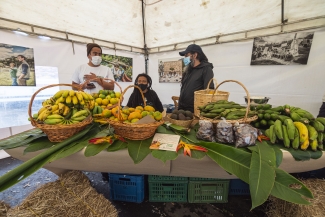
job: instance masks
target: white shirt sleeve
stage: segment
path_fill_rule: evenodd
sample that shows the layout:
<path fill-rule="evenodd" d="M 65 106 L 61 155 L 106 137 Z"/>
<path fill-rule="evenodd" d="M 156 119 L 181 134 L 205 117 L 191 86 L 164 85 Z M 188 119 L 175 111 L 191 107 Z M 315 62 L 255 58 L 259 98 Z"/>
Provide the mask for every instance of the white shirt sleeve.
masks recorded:
<path fill-rule="evenodd" d="M 80 70 L 80 66 L 78 67 L 77 68 L 73 74 L 72 79 L 72 81 L 79 84 L 82 83 L 79 78 Z"/>

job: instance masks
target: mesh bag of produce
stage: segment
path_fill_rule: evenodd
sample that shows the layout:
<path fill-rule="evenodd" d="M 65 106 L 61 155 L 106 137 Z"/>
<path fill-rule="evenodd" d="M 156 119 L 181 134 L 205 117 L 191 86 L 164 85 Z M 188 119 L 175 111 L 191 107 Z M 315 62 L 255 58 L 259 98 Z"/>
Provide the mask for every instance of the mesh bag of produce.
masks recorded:
<path fill-rule="evenodd" d="M 224 143 L 230 143 L 230 144 L 234 143 L 234 137 L 233 126 L 232 124 L 227 122 L 226 119 L 222 118 L 222 121 L 219 122 L 216 127 L 216 138 L 217 142 Z"/>
<path fill-rule="evenodd" d="M 258 129 L 255 128 L 248 124 L 242 124 L 236 123 L 233 127 L 236 139 L 235 146 L 238 147 L 244 147 L 251 146 L 256 144 L 256 140 L 259 134 L 260 133 Z"/>
<path fill-rule="evenodd" d="M 214 142 L 216 141 L 215 138 L 214 134 L 213 125 L 210 121 L 202 120 L 199 121 L 199 126 L 200 126 L 197 132 L 196 136 L 198 139 L 207 141 Z"/>

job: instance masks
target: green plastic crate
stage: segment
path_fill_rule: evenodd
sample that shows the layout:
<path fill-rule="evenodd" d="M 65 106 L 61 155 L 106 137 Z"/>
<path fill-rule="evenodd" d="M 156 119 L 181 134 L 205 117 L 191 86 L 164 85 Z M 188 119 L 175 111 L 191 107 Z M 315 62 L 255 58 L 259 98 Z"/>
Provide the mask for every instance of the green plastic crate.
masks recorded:
<path fill-rule="evenodd" d="M 169 181 L 150 181 L 149 179 L 149 201 L 152 202 L 187 202 L 187 193 L 188 193 L 187 189 L 188 185 L 188 181 L 173 181 L 175 180 Z"/>
<path fill-rule="evenodd" d="M 188 181 L 188 177 L 184 177 L 172 176 L 165 176 L 153 175 L 149 175 L 148 178 L 149 183 L 151 181 Z"/>
<path fill-rule="evenodd" d="M 189 181 L 211 181 L 224 180 L 222 179 L 209 178 L 205 178 L 193 177 L 189 177 Z"/>
<path fill-rule="evenodd" d="M 229 184 L 229 180 L 202 181 L 189 181 L 188 186 L 188 202 L 191 203 L 227 203 L 228 201 Z"/>

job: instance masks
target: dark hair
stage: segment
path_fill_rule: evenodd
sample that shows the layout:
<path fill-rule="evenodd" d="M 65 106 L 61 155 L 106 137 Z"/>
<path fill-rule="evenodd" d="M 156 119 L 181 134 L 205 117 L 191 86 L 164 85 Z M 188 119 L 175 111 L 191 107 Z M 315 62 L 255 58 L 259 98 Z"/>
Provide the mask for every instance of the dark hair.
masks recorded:
<path fill-rule="evenodd" d="M 194 51 L 196 52 L 191 52 L 189 53 L 193 54 L 197 53 L 197 59 L 201 62 L 205 61 L 208 62 L 208 59 L 204 53 L 202 52 Z"/>
<path fill-rule="evenodd" d="M 98 44 L 94 43 L 89 43 L 85 46 L 87 46 L 87 56 L 88 56 L 93 48 L 96 47 L 100 48 L 102 54 L 102 49 L 101 48 Z"/>
<path fill-rule="evenodd" d="M 17 57 L 25 58 L 23 59 L 25 60 L 26 59 L 25 56 L 21 55 L 17 55 Z"/>
<path fill-rule="evenodd" d="M 138 78 L 141 77 L 146 77 L 148 84 L 148 89 L 151 89 L 152 85 L 152 80 L 150 76 L 144 73 L 139 74 L 136 78 L 135 81 L 135 83 L 133 84 L 138 85 L 137 81 L 138 83 Z M 137 93 L 138 91 L 140 95 L 140 93 L 137 88 L 135 88 L 134 91 L 137 90 Z"/>

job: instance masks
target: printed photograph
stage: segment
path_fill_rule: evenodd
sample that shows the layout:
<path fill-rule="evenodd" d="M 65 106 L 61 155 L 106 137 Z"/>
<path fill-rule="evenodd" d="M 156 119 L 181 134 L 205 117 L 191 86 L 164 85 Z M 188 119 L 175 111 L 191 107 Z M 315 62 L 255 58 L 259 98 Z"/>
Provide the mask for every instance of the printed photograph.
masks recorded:
<path fill-rule="evenodd" d="M 180 83 L 182 78 L 182 74 L 184 71 L 185 67 L 181 58 L 170 58 L 166 59 L 162 59 L 158 60 L 158 64 L 159 82 L 162 83 Z"/>
<path fill-rule="evenodd" d="M 29 48 L 25 47 L 6 44 L 0 43 L 0 86 L 36 86 L 34 56 L 33 48 Z"/>
<path fill-rule="evenodd" d="M 102 61 L 101 65 L 107 66 L 111 69 L 114 76 L 115 81 L 118 82 L 132 82 L 133 73 L 132 68 L 133 70 L 133 58 L 118 56 L 106 54 L 102 54 Z"/>
<path fill-rule="evenodd" d="M 298 32 L 296 33 L 288 33 L 279 35 L 263 37 L 258 37 L 254 38 L 253 48 L 252 53 L 251 61 L 251 65 L 307 65 L 309 55 L 313 40 L 314 32 Z"/>

